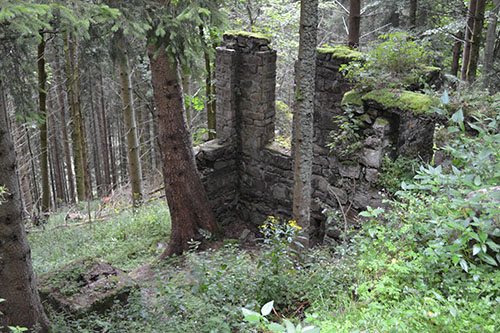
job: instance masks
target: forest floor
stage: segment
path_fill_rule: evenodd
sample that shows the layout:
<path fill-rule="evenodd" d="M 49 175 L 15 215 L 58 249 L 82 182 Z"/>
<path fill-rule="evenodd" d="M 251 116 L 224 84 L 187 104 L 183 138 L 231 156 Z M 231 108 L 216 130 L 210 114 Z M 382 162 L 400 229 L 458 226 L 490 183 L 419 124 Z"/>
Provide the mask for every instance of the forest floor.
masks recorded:
<path fill-rule="evenodd" d="M 394 201 L 392 210 L 387 212 L 370 209 L 365 214 L 367 220 L 362 229 L 351 233 L 344 244 L 316 247 L 296 256 L 281 236 L 293 230 L 289 221 L 273 222 L 267 233 L 255 231 L 258 242 L 243 243 L 238 240 L 245 227 L 233 225 L 225 240 L 212 243 L 212 248 L 201 250 L 198 242 L 192 242 L 190 250 L 183 255 L 158 261 L 158 257 L 166 247 L 171 232 L 167 202 L 157 193 L 152 195 L 141 208 L 133 213 L 124 190 L 105 203 L 97 201 L 53 213 L 43 228 L 28 226 L 34 269 L 39 276 L 62 268 L 74 261 L 91 258 L 108 263 L 133 277 L 138 287 L 132 291 L 126 304 L 117 303 L 104 313 L 88 313 L 81 317 L 45 305 L 55 332 L 259 332 L 278 331 L 276 325 L 287 319 L 296 325 L 321 327 L 321 332 L 377 332 L 381 331 L 464 332 L 494 332 L 500 330 L 500 270 L 477 259 L 462 250 L 456 252 L 445 243 L 429 216 L 450 216 L 450 202 L 441 202 L 437 195 L 408 197 L 402 202 Z M 261 306 L 274 300 L 272 312 L 266 316 L 260 314 Z"/>

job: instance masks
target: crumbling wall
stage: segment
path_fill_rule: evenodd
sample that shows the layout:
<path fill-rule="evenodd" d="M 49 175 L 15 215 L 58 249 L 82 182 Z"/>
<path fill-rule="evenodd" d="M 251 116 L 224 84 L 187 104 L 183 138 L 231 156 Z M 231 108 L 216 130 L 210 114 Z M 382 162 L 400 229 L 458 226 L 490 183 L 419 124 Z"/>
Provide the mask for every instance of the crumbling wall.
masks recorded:
<path fill-rule="evenodd" d="M 197 162 L 219 223 L 225 224 L 236 219 L 260 226 L 269 215 L 290 217 L 292 209 L 293 163 L 289 149 L 274 142 L 276 59 L 276 52 L 269 47 L 270 40 L 257 34 L 234 33 L 225 35 L 222 45 L 217 48 L 216 60 L 217 100 L 217 140 L 206 143 L 197 149 Z M 400 155 L 420 156 L 428 161 L 432 155 L 432 140 L 434 123 L 421 109 L 415 110 L 412 104 L 399 102 L 411 97 L 421 98 L 425 95 L 412 96 L 403 95 L 375 93 L 356 96 L 352 93 L 346 94 L 352 87 L 339 71 L 342 65 L 351 61 L 358 61 L 360 54 L 344 48 L 319 49 L 317 60 L 316 89 L 314 119 L 314 154 L 312 184 L 312 239 L 322 240 L 326 233 L 329 238 L 338 238 L 340 234 L 339 228 L 324 225 L 323 203 L 335 209 L 340 207 L 352 217 L 369 205 L 376 206 L 381 203 L 381 194 L 376 185 L 383 157 L 388 156 L 393 159 Z M 331 135 L 338 136 L 339 125 L 333 119 L 353 111 L 352 107 L 356 108 L 356 116 L 363 124 L 357 133 L 360 142 L 359 149 L 350 157 L 328 146 L 332 141 Z M 346 98 L 342 107 L 343 95 L 350 95 L 350 101 Z"/>

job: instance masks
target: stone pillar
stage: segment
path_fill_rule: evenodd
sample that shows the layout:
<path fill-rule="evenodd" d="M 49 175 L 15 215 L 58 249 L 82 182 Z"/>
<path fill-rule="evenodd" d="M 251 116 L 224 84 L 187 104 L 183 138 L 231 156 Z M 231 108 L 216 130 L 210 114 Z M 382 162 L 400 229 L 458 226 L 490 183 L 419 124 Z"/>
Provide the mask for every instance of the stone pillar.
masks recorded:
<path fill-rule="evenodd" d="M 236 139 L 240 151 L 246 155 L 254 156 L 268 143 L 274 138 L 275 103 L 276 59 L 276 52 L 269 47 L 270 40 L 261 35 L 243 32 L 237 33 L 225 33 L 222 45 L 217 48 L 216 68 L 217 90 L 217 137 L 223 141 Z"/>

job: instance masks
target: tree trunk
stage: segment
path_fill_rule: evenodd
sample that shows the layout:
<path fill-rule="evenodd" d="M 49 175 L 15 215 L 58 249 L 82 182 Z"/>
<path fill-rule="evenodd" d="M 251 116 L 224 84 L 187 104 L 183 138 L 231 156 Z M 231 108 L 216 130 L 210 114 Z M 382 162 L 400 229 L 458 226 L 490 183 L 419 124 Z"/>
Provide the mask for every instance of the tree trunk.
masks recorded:
<path fill-rule="evenodd" d="M 196 167 L 191 136 L 188 129 L 185 113 L 182 89 L 180 82 L 177 63 L 174 59 L 170 59 L 163 49 L 156 50 L 156 57 L 154 47 L 150 47 L 149 52 L 155 103 L 158 114 L 159 143 L 163 164 L 163 171 L 167 201 L 169 206 L 172 226 L 172 230 L 169 244 L 162 257 L 179 254 L 188 249 L 188 243 L 191 239 L 202 240 L 199 230 L 203 229 L 215 234 L 219 232 L 207 196 Z"/>
<path fill-rule="evenodd" d="M 211 93 L 215 90 L 213 88 L 212 77 L 212 71 L 209 52 L 207 51 L 208 45 L 205 41 L 204 31 L 202 25 L 199 26 L 200 33 L 200 37 L 204 46 L 204 55 L 206 76 L 205 81 L 205 87 L 207 103 L 206 105 L 207 111 L 207 122 L 208 136 L 208 140 L 214 140 L 216 137 L 216 117 L 215 100 L 215 96 Z"/>
<path fill-rule="evenodd" d="M 484 22 L 484 16 L 486 4 L 486 0 L 477 0 L 474 22 L 472 39 L 470 53 L 470 58 L 468 67 L 467 72 L 467 79 L 470 84 L 475 81 L 477 70 L 478 63 L 479 59 L 479 54 L 482 38 L 482 33 Z"/>
<path fill-rule="evenodd" d="M 73 159 L 75 170 L 76 187 L 77 197 L 80 202 L 86 200 L 86 194 L 84 168 L 83 153 L 83 143 L 81 125 L 82 120 L 79 108 L 79 98 L 76 86 L 76 75 L 73 71 L 75 68 L 73 61 L 74 48 L 70 44 L 68 37 L 65 33 L 64 36 L 64 48 L 66 60 L 67 89 L 68 99 L 68 103 L 70 107 L 72 121 L 73 123 L 72 141 L 73 151 Z"/>
<path fill-rule="evenodd" d="M 47 75 L 45 69 L 45 41 L 42 33 L 42 38 L 38 46 L 37 60 L 38 70 L 38 80 L 39 102 L 40 130 L 40 165 L 41 175 L 42 197 L 41 208 L 44 213 L 50 211 L 50 192 L 49 177 L 48 154 L 47 123 L 46 95 L 47 97 L 46 89 Z"/>
<path fill-rule="evenodd" d="M 451 75 L 456 76 L 458 76 L 459 64 L 461 54 L 462 42 L 464 35 L 463 31 L 459 31 L 456 36 L 457 39 L 454 44 L 452 52 L 452 54 Z"/>
<path fill-rule="evenodd" d="M 69 189 L 68 196 L 68 202 L 73 203 L 75 202 L 75 189 L 73 172 L 71 158 L 70 142 L 68 133 L 68 129 L 66 115 L 66 107 L 64 102 L 63 85 L 63 76 L 58 53 L 56 52 L 55 56 L 56 58 L 56 68 L 55 75 L 57 89 L 56 89 L 59 107 L 60 111 L 59 115 L 59 119 L 61 123 L 62 135 L 64 151 L 67 177 L 67 181 Z M 68 101 L 70 98 L 71 91 L 68 91 Z"/>
<path fill-rule="evenodd" d="M 416 27 L 417 16 L 418 0 L 410 0 L 409 13 L 409 27 L 411 28 Z"/>
<path fill-rule="evenodd" d="M 111 146 L 110 139 L 108 135 L 108 122 L 106 116 L 105 101 L 103 83 L 102 70 L 99 66 L 100 86 L 100 106 L 98 120 L 99 118 L 99 124 L 98 128 L 99 132 L 99 139 L 102 150 L 102 156 L 104 172 L 104 179 L 103 183 L 104 187 L 103 191 L 105 195 L 108 195 L 111 189 L 110 161 L 110 156 Z"/>
<path fill-rule="evenodd" d="M 140 160 L 140 150 L 137 134 L 137 128 L 135 110 L 133 101 L 132 86 L 129 67 L 127 47 L 125 45 L 124 36 L 120 34 L 117 38 L 117 47 L 120 53 L 118 58 L 119 65 L 123 113 L 127 142 L 128 169 L 131 185 L 133 206 L 137 207 L 141 205 L 143 193 L 142 186 L 142 172 Z"/>
<path fill-rule="evenodd" d="M 8 122 L 6 110 L 0 110 L 0 183 L 9 192 L 1 199 L 0 220 L 0 298 L 7 300 L 0 303 L 0 310 L 3 314 L 0 318 L 0 326 L 18 326 L 30 328 L 38 324 L 43 332 L 49 332 L 49 323 L 44 311 L 39 297 L 31 261 L 31 255 L 24 225 L 22 205 L 16 172 L 16 158 L 13 144 L 8 129 Z"/>
<path fill-rule="evenodd" d="M 302 234 L 305 238 L 302 242 L 305 247 L 309 247 L 310 226 L 311 184 L 313 152 L 312 148 L 313 140 L 313 117 L 315 84 L 316 62 L 317 26 L 318 18 L 318 0 L 302 0 L 301 2 L 299 42 L 296 99 L 294 122 L 294 178 L 293 201 L 293 217 L 302 229 Z"/>
<path fill-rule="evenodd" d="M 490 85 L 490 77 L 493 71 L 494 57 L 494 52 L 496 35 L 495 33 L 498 22 L 498 18 L 500 7 L 500 0 L 494 0 L 494 8 L 489 12 L 487 33 L 486 36 L 486 43 L 484 51 L 484 70 L 483 74 L 484 78 L 484 87 L 489 89 Z"/>
<path fill-rule="evenodd" d="M 474 16 L 475 16 L 477 0 L 470 0 L 468 9 L 467 14 L 467 21 L 465 30 L 464 35 L 464 47 L 462 60 L 461 77 L 462 81 L 467 79 L 467 72 L 470 60 L 470 53 L 473 27 L 474 25 Z"/>
<path fill-rule="evenodd" d="M 50 140 L 53 159 L 53 163 L 51 163 L 53 167 L 54 172 L 55 192 L 54 191 L 55 196 L 56 208 L 61 202 L 65 201 L 64 182 L 64 174 L 61 161 L 61 154 L 58 134 L 60 131 L 60 126 L 57 125 L 56 117 L 53 110 L 55 110 L 54 103 L 52 97 L 49 100 L 49 109 L 51 110 L 47 115 L 52 134 Z"/>
<path fill-rule="evenodd" d="M 349 25 L 348 46 L 351 48 L 356 48 L 359 46 L 360 30 L 360 20 L 361 0 L 350 0 L 349 19 Z"/>

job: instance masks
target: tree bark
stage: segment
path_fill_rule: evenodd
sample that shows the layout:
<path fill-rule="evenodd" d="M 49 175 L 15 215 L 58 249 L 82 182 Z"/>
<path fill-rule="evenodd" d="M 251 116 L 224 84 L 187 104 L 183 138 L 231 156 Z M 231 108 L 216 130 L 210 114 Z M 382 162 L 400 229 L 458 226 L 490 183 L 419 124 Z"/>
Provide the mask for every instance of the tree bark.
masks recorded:
<path fill-rule="evenodd" d="M 133 206 L 137 207 L 141 205 L 143 193 L 142 186 L 142 172 L 140 160 L 140 148 L 137 135 L 137 128 L 135 110 L 133 101 L 132 86 L 130 75 L 127 46 L 126 48 L 124 38 L 120 31 L 117 40 L 117 48 L 120 54 L 118 59 L 119 65 L 121 89 L 123 113 L 127 142 L 128 171 L 131 184 Z"/>
<path fill-rule="evenodd" d="M 416 27 L 417 16 L 418 0 L 410 0 L 409 13 L 409 28 Z"/>
<path fill-rule="evenodd" d="M 294 178 L 293 201 L 293 217 L 302 228 L 303 244 L 305 247 L 309 247 L 310 227 L 311 185 L 313 152 L 312 148 L 313 140 L 313 120 L 316 62 L 317 25 L 318 23 L 318 0 L 301 0 L 298 64 L 295 113 L 294 118 Z"/>
<path fill-rule="evenodd" d="M 348 46 L 351 48 L 356 48 L 359 46 L 360 30 L 360 20 L 361 0 L 350 0 L 349 19 L 349 25 Z"/>
<path fill-rule="evenodd" d="M 52 150 L 53 162 L 52 164 L 54 172 L 55 192 L 55 207 L 59 206 L 60 203 L 65 201 L 64 180 L 64 172 L 62 167 L 61 158 L 61 154 L 58 134 L 60 131 L 60 126 L 57 126 L 57 123 L 55 113 L 53 110 L 55 110 L 54 103 L 52 97 L 49 100 L 49 109 L 51 110 L 47 115 L 52 134 L 50 137 L 51 139 L 50 141 Z"/>
<path fill-rule="evenodd" d="M 169 206 L 172 226 L 172 230 L 169 245 L 161 257 L 179 254 L 188 249 L 188 243 L 191 239 L 202 240 L 199 230 L 203 229 L 218 235 L 218 228 L 196 166 L 192 144 L 192 140 L 188 128 L 185 113 L 182 89 L 179 76 L 177 63 L 174 59 L 170 59 L 163 49 L 156 50 L 156 57 L 154 47 L 150 47 L 149 52 L 155 103 L 158 114 L 159 143 L 163 164 L 163 171 L 167 201 Z"/>
<path fill-rule="evenodd" d="M 3 314 L 0 318 L 0 326 L 18 326 L 30 328 L 38 324 L 43 332 L 49 332 L 49 323 L 42 306 L 38 293 L 32 266 L 30 249 L 27 239 L 23 218 L 22 204 L 16 172 L 16 158 L 13 144 L 8 129 L 8 122 L 6 110 L 0 110 L 0 183 L 9 192 L 1 198 L 0 221 L 0 297 L 7 300 L 0 303 L 0 310 Z"/>
<path fill-rule="evenodd" d="M 80 202 L 86 200 L 86 193 L 84 169 L 83 152 L 82 126 L 81 123 L 82 121 L 79 106 L 79 93 L 76 84 L 76 73 L 74 73 L 75 65 L 73 64 L 75 53 L 73 48 L 70 44 L 66 32 L 64 35 L 64 47 L 66 62 L 67 88 L 68 102 L 70 108 L 73 127 L 72 137 L 73 155 L 73 159 L 75 170 L 76 187 L 77 197 Z"/>
<path fill-rule="evenodd" d="M 463 31 L 459 31 L 456 36 L 457 39 L 454 44 L 452 52 L 452 54 L 451 75 L 456 76 L 458 76 L 459 65 L 461 53 L 462 45 L 462 41 L 464 37 L 464 35 Z"/>
<path fill-rule="evenodd" d="M 63 85 L 63 76 L 58 53 L 56 51 L 56 64 L 55 77 L 56 81 L 57 89 L 56 89 L 59 107 L 59 119 L 61 123 L 61 126 L 66 168 L 68 188 L 69 188 L 68 197 L 68 202 L 73 203 L 75 202 L 75 189 L 73 172 L 71 156 L 70 144 L 66 115 L 66 107 L 64 102 Z M 70 98 L 71 91 L 67 91 L 68 99 Z"/>
<path fill-rule="evenodd" d="M 46 89 L 47 76 L 45 68 L 45 40 L 42 33 L 40 42 L 38 45 L 37 61 L 38 77 L 39 105 L 40 127 L 40 164 L 41 176 L 42 198 L 41 206 L 42 212 L 47 213 L 50 209 L 50 192 L 49 177 L 48 154 L 47 123 L 47 119 L 46 96 L 47 96 Z"/>
<path fill-rule="evenodd" d="M 494 53 L 496 34 L 495 34 L 498 22 L 498 18 L 500 7 L 500 0 L 494 0 L 493 4 L 494 8 L 489 12 L 487 33 L 486 34 L 486 43 L 484 51 L 484 70 L 483 74 L 484 78 L 484 87 L 489 89 L 491 81 L 490 78 L 493 71 L 494 57 Z"/>
<path fill-rule="evenodd" d="M 484 16 L 486 5 L 486 0 L 477 0 L 474 22 L 472 38 L 470 53 L 470 57 L 469 64 L 467 70 L 467 79 L 469 83 L 472 83 L 476 78 L 478 62 L 479 62 L 479 54 L 482 38 L 482 33 L 484 22 Z"/>
<path fill-rule="evenodd" d="M 212 78 L 212 71 L 210 57 L 209 53 L 207 49 L 208 45 L 205 41 L 204 31 L 202 25 L 199 26 L 200 34 L 200 38 L 204 46 L 204 55 L 206 76 L 205 81 L 205 89 L 207 102 L 206 106 L 207 110 L 207 122 L 208 136 L 208 140 L 214 140 L 216 137 L 216 113 L 215 96 L 211 93 L 214 91 L 213 87 Z"/>
<path fill-rule="evenodd" d="M 102 156 L 104 172 L 103 193 L 106 195 L 108 195 L 111 189 L 110 159 L 111 143 L 108 133 L 108 121 L 106 115 L 105 101 L 103 83 L 102 70 L 99 66 L 100 90 L 100 105 L 98 118 L 99 120 L 99 124 L 98 128 L 102 151 Z"/>
<path fill-rule="evenodd" d="M 474 25 L 474 16 L 475 16 L 477 0 L 470 0 L 468 9 L 467 14 L 467 21 L 465 30 L 464 35 L 464 45 L 462 61 L 461 76 L 462 81 L 467 79 L 467 72 L 470 60 L 470 53 L 473 27 Z"/>

